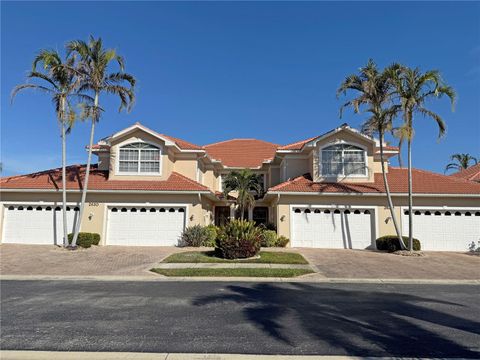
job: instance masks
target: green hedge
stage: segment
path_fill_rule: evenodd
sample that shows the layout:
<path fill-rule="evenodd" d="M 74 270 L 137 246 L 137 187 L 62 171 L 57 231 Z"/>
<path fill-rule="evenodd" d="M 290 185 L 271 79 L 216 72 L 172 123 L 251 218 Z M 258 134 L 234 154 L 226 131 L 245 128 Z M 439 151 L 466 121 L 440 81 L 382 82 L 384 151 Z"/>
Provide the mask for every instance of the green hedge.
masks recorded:
<path fill-rule="evenodd" d="M 89 248 L 93 245 L 98 245 L 100 241 L 100 236 L 98 233 L 94 233 L 80 232 L 77 241 L 77 245 L 84 248 Z M 73 234 L 71 233 L 69 234 L 68 235 L 68 241 L 70 245 L 73 239 Z"/>
<path fill-rule="evenodd" d="M 376 241 L 377 250 L 382 250 L 392 252 L 397 251 L 401 249 L 398 237 L 394 235 L 389 235 L 378 238 Z M 421 251 L 421 244 L 419 240 L 414 238 L 413 241 L 413 251 Z M 403 241 L 408 250 L 408 237 L 403 235 Z"/>

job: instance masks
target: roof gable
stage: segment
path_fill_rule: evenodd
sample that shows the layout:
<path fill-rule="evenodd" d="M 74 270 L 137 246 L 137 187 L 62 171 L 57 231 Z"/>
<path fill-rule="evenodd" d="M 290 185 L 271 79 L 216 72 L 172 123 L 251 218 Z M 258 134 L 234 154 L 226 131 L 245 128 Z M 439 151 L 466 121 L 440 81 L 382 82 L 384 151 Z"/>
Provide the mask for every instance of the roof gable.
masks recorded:
<path fill-rule="evenodd" d="M 137 122 L 133 125 L 110 136 L 104 139 L 97 144 L 97 146 L 108 144 L 117 139 L 128 135 L 133 133 L 138 130 L 142 131 L 158 139 L 162 140 L 165 144 L 165 146 L 171 146 L 176 148 L 182 151 L 203 151 L 201 147 L 181 139 L 176 138 L 162 134 L 156 132 L 152 130 Z"/>
<path fill-rule="evenodd" d="M 316 143 L 320 141 L 336 135 L 340 132 L 343 131 L 347 132 L 363 141 L 366 141 L 370 143 L 377 144 L 377 140 L 371 137 L 361 133 L 361 132 L 351 127 L 345 123 L 340 126 L 321 135 L 286 145 L 278 148 L 279 152 L 286 151 L 299 151 L 308 146 L 315 146 Z"/>

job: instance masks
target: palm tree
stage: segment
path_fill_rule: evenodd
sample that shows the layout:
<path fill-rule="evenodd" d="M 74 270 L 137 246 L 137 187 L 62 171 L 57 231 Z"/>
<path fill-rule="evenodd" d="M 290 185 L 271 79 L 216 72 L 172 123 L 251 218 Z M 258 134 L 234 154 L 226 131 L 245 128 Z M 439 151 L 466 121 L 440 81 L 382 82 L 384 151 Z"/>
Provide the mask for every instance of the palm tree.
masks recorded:
<path fill-rule="evenodd" d="M 365 112 L 369 113 L 370 117 L 365 121 L 362 127 L 362 132 L 371 135 L 376 132 L 379 137 L 380 156 L 383 180 L 387 197 L 388 205 L 396 233 L 398 237 L 401 248 L 405 248 L 401 235 L 396 216 L 387 178 L 385 169 L 384 146 L 384 140 L 385 132 L 391 130 L 393 126 L 393 121 L 399 110 L 399 106 L 392 104 L 391 94 L 393 85 L 388 75 L 389 71 L 380 72 L 371 58 L 364 67 L 360 68 L 360 73 L 347 76 L 337 91 L 337 97 L 341 94 L 345 95 L 350 90 L 355 91 L 358 95 L 353 99 L 345 103 L 340 110 L 340 117 L 345 107 L 353 107 L 354 113 L 359 113 L 361 107 L 365 108 Z M 397 65 L 392 65 L 391 68 L 399 67 Z"/>
<path fill-rule="evenodd" d="M 449 158 L 454 162 L 448 163 L 445 169 L 445 173 L 450 170 L 460 171 L 466 169 L 470 167 L 470 162 L 474 162 L 473 163 L 472 165 L 476 165 L 478 163 L 478 159 L 474 157 L 467 153 L 457 153 L 459 154 L 454 154 Z"/>
<path fill-rule="evenodd" d="M 62 191 L 63 213 L 63 243 L 65 247 L 68 245 L 68 228 L 66 212 L 66 136 L 70 131 L 76 118 L 74 109 L 71 102 L 75 97 L 78 101 L 88 103 L 94 99 L 76 90 L 77 82 L 75 76 L 69 69 L 74 67 L 74 59 L 68 59 L 64 62 L 57 51 L 43 49 L 38 53 L 33 62 L 32 69 L 27 76 L 28 80 L 40 81 L 44 84 L 27 83 L 16 86 L 12 93 L 12 102 L 17 94 L 21 91 L 27 89 L 39 90 L 49 95 L 54 105 L 57 118 L 61 128 L 62 150 Z M 37 67 L 42 64 L 43 71 Z"/>
<path fill-rule="evenodd" d="M 428 100 L 432 98 L 439 98 L 446 96 L 450 99 L 453 111 L 456 95 L 454 89 L 446 84 L 442 79 L 438 70 L 432 70 L 422 73 L 419 68 L 413 69 L 403 66 L 401 68 L 391 69 L 389 75 L 392 80 L 395 87 L 394 95 L 398 100 L 400 104 L 403 117 L 403 123 L 400 128 L 401 140 L 407 140 L 408 191 L 409 241 L 408 247 L 411 252 L 413 249 L 413 222 L 412 209 L 413 205 L 412 184 L 412 158 L 411 149 L 414 133 L 414 128 L 413 123 L 415 115 L 419 114 L 426 118 L 432 118 L 436 123 L 439 130 L 438 137 L 441 138 L 446 134 L 446 125 L 443 119 L 436 113 L 426 108 L 425 105 Z"/>
<path fill-rule="evenodd" d="M 235 191 L 237 192 L 237 197 L 236 202 L 239 208 L 241 220 L 244 220 L 244 210 L 253 208 L 255 204 L 255 198 L 261 196 L 263 193 L 263 189 L 261 185 L 261 176 L 254 173 L 249 169 L 245 169 L 238 171 L 233 171 L 226 175 L 223 181 L 223 191 L 226 197 L 230 192 Z"/>
<path fill-rule="evenodd" d="M 79 220 L 76 225 L 72 245 L 75 248 L 79 232 L 83 215 L 87 193 L 95 126 L 100 119 L 103 111 L 99 104 L 100 96 L 103 93 L 112 94 L 116 96 L 120 99 L 120 104 L 119 111 L 125 108 L 130 111 L 135 99 L 134 94 L 135 78 L 131 75 L 124 72 L 124 59 L 118 55 L 115 49 L 104 49 L 101 37 L 96 39 L 91 35 L 88 42 L 80 40 L 71 41 L 67 45 L 67 52 L 69 56 L 78 57 L 79 64 L 77 69 L 71 69 L 79 79 L 79 90 L 90 92 L 93 96 L 93 105 L 88 105 L 84 107 L 84 112 L 85 116 L 91 119 L 91 126 L 87 162 L 81 200 L 80 209 Z M 120 71 L 111 73 L 110 74 L 109 69 L 112 61 L 117 61 Z M 123 84 L 128 83 L 128 87 Z"/>

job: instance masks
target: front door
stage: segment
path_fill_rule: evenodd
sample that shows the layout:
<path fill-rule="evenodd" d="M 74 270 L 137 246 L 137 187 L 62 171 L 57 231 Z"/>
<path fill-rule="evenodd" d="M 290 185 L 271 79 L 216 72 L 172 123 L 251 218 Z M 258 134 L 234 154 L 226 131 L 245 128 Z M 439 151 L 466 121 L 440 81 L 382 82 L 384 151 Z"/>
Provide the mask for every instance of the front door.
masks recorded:
<path fill-rule="evenodd" d="M 228 206 L 216 206 L 215 209 L 215 225 L 218 226 L 222 226 L 226 224 L 229 221 L 230 217 L 230 207 Z"/>

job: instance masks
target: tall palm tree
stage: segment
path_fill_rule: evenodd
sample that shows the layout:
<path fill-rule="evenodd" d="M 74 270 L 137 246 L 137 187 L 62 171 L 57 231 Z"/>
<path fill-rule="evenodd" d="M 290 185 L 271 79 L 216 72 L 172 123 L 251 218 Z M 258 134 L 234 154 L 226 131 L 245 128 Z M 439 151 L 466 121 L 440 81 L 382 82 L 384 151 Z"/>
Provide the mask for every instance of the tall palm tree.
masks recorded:
<path fill-rule="evenodd" d="M 450 170 L 460 171 L 468 168 L 471 167 L 470 162 L 474 163 L 471 165 L 475 165 L 478 163 L 478 159 L 474 157 L 467 153 L 457 153 L 459 154 L 454 154 L 449 158 L 453 161 L 447 165 L 445 169 L 445 173 Z"/>
<path fill-rule="evenodd" d="M 392 104 L 391 97 L 393 86 L 388 75 L 389 71 L 380 72 L 374 61 L 371 58 L 364 67 L 360 68 L 359 74 L 349 75 L 342 83 L 337 91 L 337 97 L 342 94 L 346 95 L 347 91 L 354 91 L 358 95 L 353 99 L 348 101 L 340 108 L 340 117 L 345 107 L 353 107 L 354 113 L 359 113 L 363 107 L 363 110 L 371 115 L 364 123 L 361 131 L 370 135 L 377 133 L 379 137 L 380 158 L 383 180 L 387 197 L 388 205 L 396 233 L 398 237 L 401 248 L 405 248 L 401 235 L 396 216 L 385 169 L 384 146 L 384 140 L 385 132 L 391 130 L 393 126 L 393 121 L 399 110 L 399 106 Z M 399 66 L 397 65 L 392 65 L 391 70 Z"/>
<path fill-rule="evenodd" d="M 244 170 L 230 172 L 223 180 L 223 192 L 226 197 L 230 192 L 235 191 L 237 192 L 237 197 L 236 202 L 239 208 L 241 221 L 244 219 L 244 210 L 253 208 L 255 204 L 255 199 L 263 194 L 263 189 L 261 185 L 260 175 L 255 174 L 249 169 L 242 169 Z"/>
<path fill-rule="evenodd" d="M 413 221 L 412 210 L 413 206 L 412 183 L 412 160 L 411 147 L 414 135 L 414 116 L 419 115 L 434 120 L 439 130 L 438 137 L 441 138 L 446 134 L 446 124 L 440 115 L 426 108 L 426 102 L 433 98 L 439 98 L 446 96 L 450 99 L 453 111 L 456 95 L 454 89 L 446 84 L 442 79 L 438 70 L 432 70 L 422 73 L 419 68 L 412 69 L 408 67 L 402 66 L 401 68 L 391 69 L 389 75 L 392 80 L 395 87 L 394 95 L 398 100 L 400 104 L 403 117 L 403 123 L 401 127 L 401 140 L 407 140 L 408 191 L 409 241 L 408 247 L 411 252 L 413 249 Z"/>
<path fill-rule="evenodd" d="M 71 69 L 79 79 L 79 90 L 88 92 L 94 97 L 93 105 L 88 105 L 84 107 L 84 112 L 85 116 L 91 119 L 91 126 L 87 162 L 81 200 L 79 219 L 76 226 L 72 243 L 73 248 L 76 244 L 84 211 L 88 184 L 95 127 L 96 123 L 100 120 L 103 110 L 100 106 L 100 95 L 104 93 L 117 96 L 120 100 L 120 104 L 119 111 L 125 108 L 130 111 L 133 105 L 135 98 L 134 94 L 135 78 L 131 75 L 124 72 L 124 58 L 117 54 L 116 49 L 105 49 L 101 38 L 96 39 L 91 35 L 89 41 L 76 40 L 72 41 L 67 44 L 67 52 L 69 56 L 78 57 L 79 64 L 77 69 Z M 112 61 L 116 61 L 119 67 L 119 72 L 109 72 Z"/>
<path fill-rule="evenodd" d="M 68 228 L 66 212 L 66 136 L 70 131 L 76 118 L 74 110 L 72 106 L 72 100 L 88 103 L 94 100 L 89 96 L 77 91 L 77 82 L 75 76 L 69 69 L 74 67 L 74 58 L 63 61 L 58 51 L 42 49 L 38 54 L 33 61 L 32 69 L 27 76 L 28 80 L 40 81 L 40 84 L 32 83 L 27 83 L 16 86 L 12 92 L 12 102 L 17 94 L 22 90 L 29 89 L 38 90 L 47 94 L 51 97 L 61 130 L 62 150 L 62 191 L 63 213 L 63 242 L 64 246 L 68 246 Z M 41 70 L 37 68 L 41 65 Z"/>

